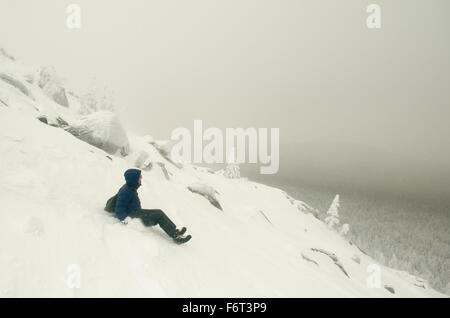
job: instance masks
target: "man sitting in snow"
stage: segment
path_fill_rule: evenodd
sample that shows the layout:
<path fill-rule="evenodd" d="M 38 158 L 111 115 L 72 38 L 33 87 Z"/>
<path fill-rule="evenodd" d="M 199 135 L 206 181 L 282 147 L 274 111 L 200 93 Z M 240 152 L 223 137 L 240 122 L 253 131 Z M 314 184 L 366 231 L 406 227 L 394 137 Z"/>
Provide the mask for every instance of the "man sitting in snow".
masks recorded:
<path fill-rule="evenodd" d="M 148 209 L 142 209 L 138 195 L 137 190 L 140 186 L 142 182 L 142 175 L 140 170 L 136 169 L 128 169 L 124 174 L 126 185 L 122 186 L 117 195 L 115 210 L 116 217 L 123 222 L 127 216 L 133 218 L 137 217 L 140 218 L 145 226 L 153 226 L 158 224 L 176 243 L 181 244 L 191 240 L 191 235 L 183 236 L 186 231 L 185 226 L 180 230 L 177 229 L 175 225 L 162 210 L 156 209 L 152 210 Z"/>

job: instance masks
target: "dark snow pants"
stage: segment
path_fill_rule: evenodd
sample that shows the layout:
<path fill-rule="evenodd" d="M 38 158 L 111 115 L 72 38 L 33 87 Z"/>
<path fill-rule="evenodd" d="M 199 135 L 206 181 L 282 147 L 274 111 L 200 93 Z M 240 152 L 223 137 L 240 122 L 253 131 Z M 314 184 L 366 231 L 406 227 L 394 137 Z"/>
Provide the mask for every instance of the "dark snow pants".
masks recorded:
<path fill-rule="evenodd" d="M 162 210 L 158 209 L 141 209 L 139 216 L 145 226 L 152 226 L 159 225 L 170 237 L 174 237 L 176 230 L 176 226 Z"/>

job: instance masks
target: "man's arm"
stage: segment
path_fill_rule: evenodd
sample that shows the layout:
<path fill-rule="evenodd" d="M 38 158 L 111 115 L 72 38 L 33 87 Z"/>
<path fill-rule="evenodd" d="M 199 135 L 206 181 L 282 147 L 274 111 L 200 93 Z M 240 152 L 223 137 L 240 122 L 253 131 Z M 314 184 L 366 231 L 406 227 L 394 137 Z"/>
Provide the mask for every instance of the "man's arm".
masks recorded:
<path fill-rule="evenodd" d="M 119 192 L 116 203 L 115 212 L 117 218 L 121 221 L 122 221 L 127 217 L 128 207 L 130 202 L 132 198 L 132 192 L 131 194 L 129 190 L 124 190 Z"/>

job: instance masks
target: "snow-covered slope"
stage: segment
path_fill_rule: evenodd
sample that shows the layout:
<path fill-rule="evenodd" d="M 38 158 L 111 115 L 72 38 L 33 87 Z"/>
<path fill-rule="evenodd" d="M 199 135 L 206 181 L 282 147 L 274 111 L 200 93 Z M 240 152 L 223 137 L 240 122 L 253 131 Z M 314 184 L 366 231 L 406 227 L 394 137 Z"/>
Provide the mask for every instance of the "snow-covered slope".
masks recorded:
<path fill-rule="evenodd" d="M 0 184 L 1 227 L 0 236 L 0 297 L 96 297 L 100 296 L 189 297 L 437 297 L 444 296 L 431 289 L 418 278 L 381 266 L 381 288 L 367 288 L 368 266 L 376 262 L 313 216 L 306 204 L 291 198 L 280 190 L 243 179 L 228 179 L 207 169 L 193 166 L 177 166 L 170 162 L 161 147 L 149 136 L 128 136 L 129 152 L 125 157 L 119 152 L 112 155 L 75 137 L 58 124 L 58 117 L 68 123 L 79 120 L 78 105 L 61 106 L 54 102 L 36 85 L 25 80 L 32 70 L 0 55 L 0 72 L 13 78 L 27 89 L 28 95 L 9 82 L 0 79 L 0 149 L 1 153 Z M 176 245 L 157 227 L 146 228 L 137 220 L 131 220 L 125 226 L 103 210 L 105 202 L 123 183 L 123 171 L 133 167 L 143 168 L 143 184 L 138 193 L 144 208 L 161 208 L 180 226 L 187 226 L 194 239 L 184 245 Z M 81 288 L 69 288 L 68 281 L 73 273 L 73 268 L 80 268 Z M 44 115 L 52 126 L 36 119 Z M 395 294 L 386 289 L 385 285 L 393 287 Z M 218 201 L 220 210 L 209 199 Z"/>

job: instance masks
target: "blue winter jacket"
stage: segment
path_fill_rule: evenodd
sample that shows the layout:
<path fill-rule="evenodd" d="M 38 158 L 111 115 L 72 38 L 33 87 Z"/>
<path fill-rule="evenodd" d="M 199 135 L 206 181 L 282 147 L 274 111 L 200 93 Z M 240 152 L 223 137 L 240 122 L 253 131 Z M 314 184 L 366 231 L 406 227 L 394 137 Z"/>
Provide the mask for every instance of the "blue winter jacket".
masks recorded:
<path fill-rule="evenodd" d="M 127 217 L 137 217 L 141 209 L 141 206 L 137 191 L 139 187 L 138 181 L 141 174 L 141 171 L 137 169 L 128 169 L 124 174 L 125 179 L 126 183 L 120 190 L 117 197 L 116 205 L 115 210 L 115 214 L 118 219 L 122 221 Z"/>

